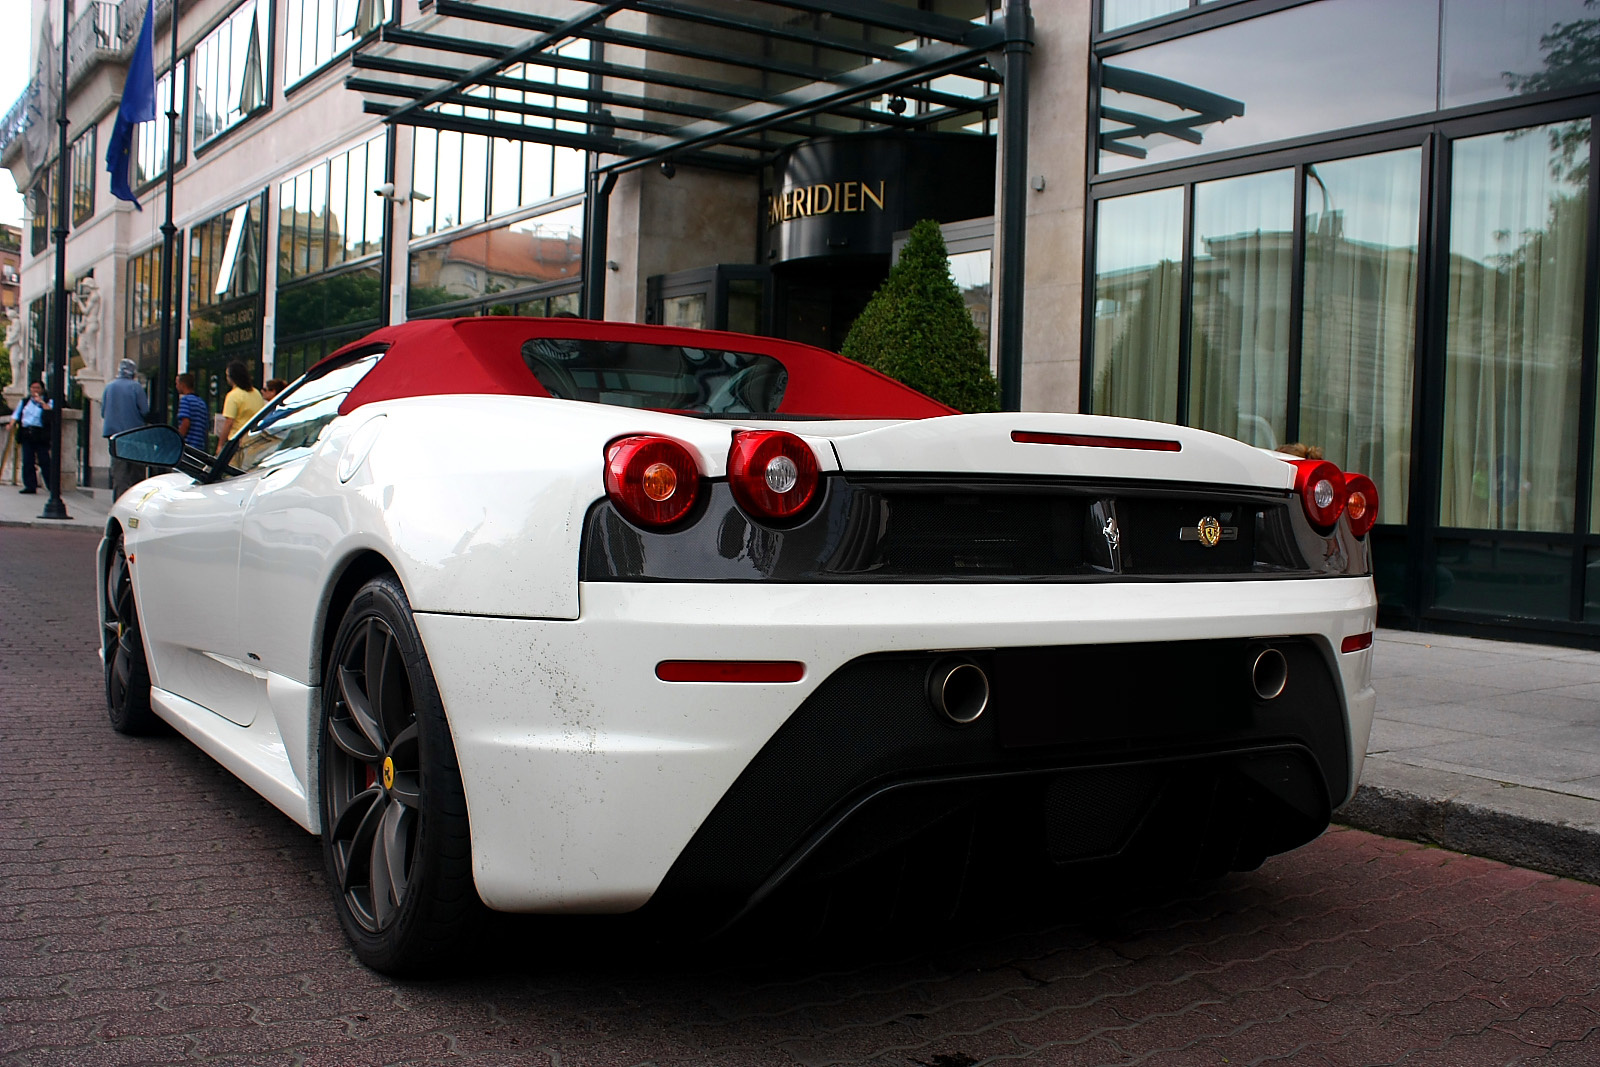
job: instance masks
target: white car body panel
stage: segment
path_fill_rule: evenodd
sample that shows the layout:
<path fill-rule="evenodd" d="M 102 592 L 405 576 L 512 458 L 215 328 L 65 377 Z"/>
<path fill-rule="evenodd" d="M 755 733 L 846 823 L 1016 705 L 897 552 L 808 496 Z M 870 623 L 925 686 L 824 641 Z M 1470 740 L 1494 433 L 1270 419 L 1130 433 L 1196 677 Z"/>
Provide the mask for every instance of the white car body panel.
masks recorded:
<path fill-rule="evenodd" d="M 1371 723 L 1370 651 L 1335 654 L 1344 637 L 1373 630 L 1376 609 L 1370 578 L 1319 580 L 1287 599 L 1281 581 L 1123 585 L 817 586 L 584 584 L 582 620 L 560 622 L 423 614 L 416 616 L 452 723 L 474 830 L 475 875 L 480 893 L 493 908 L 528 911 L 628 911 L 643 905 L 714 804 L 795 707 L 844 662 L 869 652 L 1304 634 L 1319 635 L 1336 661 L 1349 707 L 1354 782 Z M 663 683 L 652 672 L 660 660 L 703 658 L 709 648 L 720 658 L 800 660 L 807 672 L 799 683 L 730 685 Z"/>
<path fill-rule="evenodd" d="M 309 454 L 206 486 L 174 473 L 144 483 L 114 504 L 109 523 L 125 537 L 159 714 L 308 830 L 319 830 L 315 787 L 323 654 L 330 594 L 351 559 L 373 552 L 394 569 L 412 605 L 454 736 L 470 811 L 475 881 L 486 903 L 505 910 L 619 912 L 642 906 L 727 788 L 801 701 L 842 664 L 871 652 L 1311 634 L 1334 664 L 1348 718 L 1352 789 L 1371 723 L 1370 651 L 1340 654 L 1341 640 L 1374 629 L 1377 603 L 1371 577 L 1284 581 L 947 584 L 579 583 L 579 558 L 586 514 L 603 495 L 604 446 L 622 434 L 660 433 L 688 446 L 708 478 L 723 477 L 731 433 L 747 426 L 780 425 L 808 442 L 822 470 L 1076 476 L 1291 489 L 1294 467 L 1265 452 L 1194 429 L 1091 416 L 1015 413 L 895 422 L 730 422 L 547 398 L 453 395 L 375 402 L 329 424 Z M 660 682 L 652 672 L 662 659 L 799 659 L 807 668 L 800 683 L 728 685 Z M 1013 443 L 1017 430 L 1179 440 L 1178 452 Z"/>

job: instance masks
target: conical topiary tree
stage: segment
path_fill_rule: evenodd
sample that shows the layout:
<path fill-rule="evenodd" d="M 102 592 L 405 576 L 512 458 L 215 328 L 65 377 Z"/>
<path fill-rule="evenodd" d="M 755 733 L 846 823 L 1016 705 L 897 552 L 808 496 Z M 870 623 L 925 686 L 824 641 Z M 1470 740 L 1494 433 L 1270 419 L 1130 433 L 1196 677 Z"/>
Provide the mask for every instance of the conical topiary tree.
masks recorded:
<path fill-rule="evenodd" d="M 962 412 L 998 411 L 998 391 L 982 338 L 949 271 L 947 250 L 937 222 L 923 219 L 913 227 L 899 260 L 851 328 L 840 352 Z"/>

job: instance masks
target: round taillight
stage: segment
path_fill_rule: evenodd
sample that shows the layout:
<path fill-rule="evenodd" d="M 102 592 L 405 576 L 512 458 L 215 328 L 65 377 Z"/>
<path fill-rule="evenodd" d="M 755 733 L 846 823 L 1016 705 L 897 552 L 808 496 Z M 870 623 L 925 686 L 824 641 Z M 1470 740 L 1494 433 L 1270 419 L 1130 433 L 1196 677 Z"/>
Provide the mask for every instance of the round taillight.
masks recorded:
<path fill-rule="evenodd" d="M 668 438 L 644 435 L 621 438 L 612 442 L 606 452 L 605 486 L 608 497 L 620 513 L 631 522 L 644 527 L 666 527 L 682 518 L 694 504 L 699 492 L 700 472 L 693 456 L 685 446 Z"/>
<path fill-rule="evenodd" d="M 1356 537 L 1364 537 L 1376 523 L 1379 509 L 1379 495 L 1376 487 L 1370 478 L 1361 474 L 1345 474 L 1347 494 L 1345 512 L 1352 531 Z"/>
<path fill-rule="evenodd" d="M 738 504 L 753 517 L 766 520 L 786 520 L 801 513 L 815 496 L 820 477 L 819 466 L 810 447 L 796 435 L 783 431 L 741 431 L 734 434 L 728 462 L 730 487 Z"/>
<path fill-rule="evenodd" d="M 1296 462 L 1297 473 L 1296 488 L 1300 496 L 1307 516 L 1313 526 L 1324 530 L 1331 529 L 1337 522 L 1347 502 L 1346 479 L 1334 463 L 1321 460 L 1303 460 Z"/>

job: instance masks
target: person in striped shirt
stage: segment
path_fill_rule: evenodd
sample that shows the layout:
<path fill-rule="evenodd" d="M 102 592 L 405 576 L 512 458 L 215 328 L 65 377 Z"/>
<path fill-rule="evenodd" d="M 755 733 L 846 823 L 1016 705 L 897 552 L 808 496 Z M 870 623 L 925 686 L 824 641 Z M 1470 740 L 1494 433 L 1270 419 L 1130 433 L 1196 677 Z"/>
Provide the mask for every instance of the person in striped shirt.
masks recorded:
<path fill-rule="evenodd" d="M 178 413 L 178 430 L 185 443 L 203 452 L 208 451 L 208 437 L 211 419 L 209 410 L 204 400 L 194 392 L 194 379 L 192 374 L 182 373 L 176 377 L 176 387 L 179 394 Z"/>

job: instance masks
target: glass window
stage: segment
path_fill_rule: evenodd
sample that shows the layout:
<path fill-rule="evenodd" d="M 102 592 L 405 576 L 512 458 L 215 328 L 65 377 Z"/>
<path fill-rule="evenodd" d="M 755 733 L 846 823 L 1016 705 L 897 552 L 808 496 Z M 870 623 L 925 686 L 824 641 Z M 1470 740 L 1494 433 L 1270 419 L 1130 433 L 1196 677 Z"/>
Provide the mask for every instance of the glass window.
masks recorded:
<path fill-rule="evenodd" d="M 1441 109 L 1595 82 L 1596 74 L 1594 58 L 1600 46 L 1600 22 L 1595 21 L 1595 6 L 1587 0 L 1444 0 L 1443 11 Z"/>
<path fill-rule="evenodd" d="M 271 0 L 247 0 L 195 47 L 196 84 L 194 125 L 196 143 L 202 145 L 269 105 L 270 98 L 265 79 L 271 38 L 268 25 Z"/>
<path fill-rule="evenodd" d="M 1306 168 L 1306 232 L 1300 396 L 1300 436 L 1344 469 L 1369 474 L 1380 490 L 1380 522 L 1405 522 L 1409 481 L 1420 205 L 1421 149 L 1316 164 Z"/>
<path fill-rule="evenodd" d="M 1462 540 L 1439 538 L 1434 570 L 1435 604 L 1442 608 L 1501 616 L 1564 619 L 1569 618 L 1572 569 L 1571 549 L 1567 545 L 1502 541 L 1486 539 Z"/>
<path fill-rule="evenodd" d="M 93 217 L 95 206 L 96 155 L 96 128 L 92 127 L 69 146 L 69 163 L 71 179 L 71 218 L 74 226 L 80 225 Z"/>
<path fill-rule="evenodd" d="M 561 282 L 576 283 L 582 275 L 582 252 L 583 208 L 579 205 L 520 220 L 509 225 L 464 236 L 413 252 L 410 257 L 408 310 L 413 314 L 431 307 L 479 299 L 534 286 Z"/>
<path fill-rule="evenodd" d="M 174 75 L 170 70 L 156 81 L 156 118 L 135 126 L 133 186 L 136 190 L 166 173 L 169 132 L 168 112 L 172 109 Z M 177 159 L 181 162 L 185 153 L 185 126 L 182 115 L 186 109 L 186 81 L 188 62 L 187 58 L 180 60 L 176 70 L 179 121 L 175 143 Z"/>
<path fill-rule="evenodd" d="M 38 255 L 48 247 L 52 239 L 51 231 L 55 212 L 54 184 L 55 166 L 46 166 L 27 194 L 30 232 L 30 247 L 32 254 Z"/>
<path fill-rule="evenodd" d="M 1446 385 L 1440 516 L 1442 526 L 1570 532 L 1573 526 L 1587 219 L 1589 124 L 1586 120 L 1459 140 L 1453 144 L 1445 366 Z"/>
<path fill-rule="evenodd" d="M 1287 391 L 1293 251 L 1294 210 L 1293 171 L 1283 170 L 1200 184 L 1195 187 L 1189 424 L 1268 449 L 1286 443 Z"/>
<path fill-rule="evenodd" d="M 162 248 L 159 244 L 129 258 L 126 276 L 127 304 L 124 358 L 133 359 L 138 366 L 139 373 L 147 379 L 157 374 L 160 354 L 161 278 Z M 181 287 L 175 263 L 172 294 L 175 317 L 181 305 Z M 175 249 L 181 252 L 181 231 Z"/>
<path fill-rule="evenodd" d="M 992 273 L 992 249 L 981 249 L 972 251 L 952 254 L 948 257 L 950 274 L 962 296 L 965 305 L 981 335 L 984 351 L 989 352 Z"/>
<path fill-rule="evenodd" d="M 1093 413 L 1176 422 L 1183 245 L 1184 193 L 1180 187 L 1098 201 L 1096 212 L 1096 248 L 1094 288 L 1092 409 Z"/>
<path fill-rule="evenodd" d="M 665 345 L 539 337 L 523 344 L 522 357 L 539 382 L 555 397 L 631 407 L 722 414 L 771 413 L 777 411 L 788 383 L 788 371 L 779 360 L 766 355 Z"/>
<path fill-rule="evenodd" d="M 411 236 L 418 237 L 504 214 L 585 189 L 586 157 L 582 151 L 466 134 L 416 129 L 414 144 L 411 209 Z M 574 114 L 575 120 L 474 107 L 451 106 L 441 109 L 447 113 L 476 117 L 494 116 L 497 120 L 545 128 L 583 130 L 581 102 L 567 99 L 560 106 Z M 556 71 L 546 65 L 528 64 L 509 67 L 506 75 L 534 82 L 558 79 L 563 85 L 587 86 L 589 76 L 579 71 Z M 499 87 L 483 91 L 485 106 L 499 100 L 555 110 L 558 102 L 548 94 Z M 568 60 L 588 58 L 588 41 L 576 40 L 555 50 Z"/>
<path fill-rule="evenodd" d="M 1189 0 L 1102 0 L 1102 30 L 1109 31 L 1183 10 L 1189 8 Z"/>
<path fill-rule="evenodd" d="M 192 307 L 203 307 L 255 293 L 260 289 L 262 233 L 265 205 L 265 193 L 196 225 L 191 233 L 190 280 L 190 301 Z"/>
<path fill-rule="evenodd" d="M 1102 67 L 1099 169 L 1103 172 L 1269 142 L 1434 110 L 1437 100 L 1438 13 L 1436 4 L 1387 0 L 1322 0 L 1106 58 Z"/>
<path fill-rule="evenodd" d="M 240 437 L 238 446 L 229 458 L 229 464 L 241 471 L 271 466 L 304 456 L 318 439 L 323 429 L 338 416 L 338 408 L 347 394 L 379 360 L 380 354 L 373 354 L 341 365 L 311 380 L 296 383 L 263 410 Z"/>
<path fill-rule="evenodd" d="M 392 10 L 389 0 L 287 0 L 285 11 L 285 50 L 283 85 L 287 88 L 310 75 L 388 21 Z"/>

